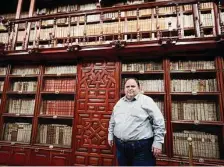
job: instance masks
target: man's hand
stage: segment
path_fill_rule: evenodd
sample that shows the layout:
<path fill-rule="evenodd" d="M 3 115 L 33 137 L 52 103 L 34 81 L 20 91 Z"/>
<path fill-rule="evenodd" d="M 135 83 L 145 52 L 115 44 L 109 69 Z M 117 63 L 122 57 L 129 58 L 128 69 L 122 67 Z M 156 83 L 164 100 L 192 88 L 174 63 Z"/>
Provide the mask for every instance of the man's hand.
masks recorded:
<path fill-rule="evenodd" d="M 113 145 L 113 140 L 108 140 L 108 143 L 111 148 Z"/>
<path fill-rule="evenodd" d="M 163 152 L 161 151 L 163 150 L 153 147 L 152 147 L 152 151 L 154 156 L 156 157 Z"/>

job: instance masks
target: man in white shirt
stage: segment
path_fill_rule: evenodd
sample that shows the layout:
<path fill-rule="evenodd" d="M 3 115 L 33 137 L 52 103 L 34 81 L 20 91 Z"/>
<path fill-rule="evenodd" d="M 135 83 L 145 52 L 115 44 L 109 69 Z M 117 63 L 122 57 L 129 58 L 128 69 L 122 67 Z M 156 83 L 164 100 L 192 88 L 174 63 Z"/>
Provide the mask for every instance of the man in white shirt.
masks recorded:
<path fill-rule="evenodd" d="M 113 141 L 115 141 L 116 149 L 116 153 L 119 165 L 126 166 L 154 166 L 156 162 L 155 159 L 162 151 L 162 145 L 164 142 L 164 137 L 166 132 L 165 127 L 164 118 L 160 110 L 152 98 L 149 97 L 140 93 L 140 86 L 138 80 L 133 78 L 131 78 L 126 80 L 125 85 L 125 96 L 118 101 L 114 107 L 109 124 L 108 132 L 108 143 L 112 148 L 113 144 Z"/>

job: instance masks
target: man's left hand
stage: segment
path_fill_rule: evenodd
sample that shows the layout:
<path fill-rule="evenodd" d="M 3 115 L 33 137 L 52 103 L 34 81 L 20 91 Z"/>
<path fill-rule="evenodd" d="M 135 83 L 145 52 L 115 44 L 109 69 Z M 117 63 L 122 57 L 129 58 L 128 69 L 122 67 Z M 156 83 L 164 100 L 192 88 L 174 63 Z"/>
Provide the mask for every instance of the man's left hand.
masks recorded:
<path fill-rule="evenodd" d="M 152 151 L 154 156 L 156 157 L 162 153 L 162 150 L 154 147 L 152 147 Z"/>

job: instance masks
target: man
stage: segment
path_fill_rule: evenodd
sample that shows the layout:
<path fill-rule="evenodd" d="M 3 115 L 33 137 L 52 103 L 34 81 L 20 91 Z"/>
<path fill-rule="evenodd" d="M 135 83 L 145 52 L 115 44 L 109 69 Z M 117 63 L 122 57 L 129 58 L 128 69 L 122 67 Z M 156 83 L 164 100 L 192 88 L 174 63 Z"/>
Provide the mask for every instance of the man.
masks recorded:
<path fill-rule="evenodd" d="M 155 166 L 156 161 L 155 159 L 162 151 L 162 145 L 164 142 L 164 136 L 166 132 L 165 127 L 164 118 L 160 110 L 154 101 L 149 97 L 140 93 L 140 86 L 138 80 L 131 78 L 126 80 L 125 85 L 125 96 L 120 99 L 114 107 L 113 112 L 110 119 L 108 131 L 108 143 L 112 148 L 113 144 L 113 141 L 115 141 L 116 147 L 116 152 L 117 158 L 119 165 L 124 166 Z"/>

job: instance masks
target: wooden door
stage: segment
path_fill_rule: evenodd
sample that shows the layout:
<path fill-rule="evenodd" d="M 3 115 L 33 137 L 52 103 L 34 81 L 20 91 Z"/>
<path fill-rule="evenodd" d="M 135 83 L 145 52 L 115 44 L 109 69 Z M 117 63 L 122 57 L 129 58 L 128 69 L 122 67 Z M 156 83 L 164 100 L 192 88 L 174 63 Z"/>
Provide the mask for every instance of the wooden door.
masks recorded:
<path fill-rule="evenodd" d="M 14 149 L 13 147 L 13 152 L 10 159 L 10 165 L 14 165 L 15 166 L 17 165 L 21 166 L 25 166 L 29 165 L 28 162 L 29 164 L 30 153 L 30 149 L 28 148 L 19 147 L 15 147 Z"/>
<path fill-rule="evenodd" d="M 51 151 L 51 166 L 68 166 L 70 165 L 69 161 L 70 163 L 70 157 L 71 159 L 70 155 L 72 155 L 68 152 L 66 152 L 63 150 L 59 151 Z"/>
<path fill-rule="evenodd" d="M 115 160 L 114 149 L 111 149 L 107 143 L 108 124 L 113 107 L 119 98 L 119 63 L 115 61 L 100 60 L 98 61 L 83 61 L 78 67 L 78 77 L 77 94 L 76 98 L 77 102 L 75 117 L 75 129 L 74 133 L 75 135 L 74 140 L 75 148 L 74 152 L 73 165 L 85 165 L 100 166 L 104 165 L 111 166 L 115 164 Z"/>
<path fill-rule="evenodd" d="M 0 146 L 0 165 L 8 165 L 12 151 L 12 148 L 9 146 Z"/>
<path fill-rule="evenodd" d="M 49 166 L 50 164 L 50 151 L 48 150 L 41 150 L 37 148 L 33 149 L 32 148 L 31 154 L 30 165 L 33 166 Z"/>

